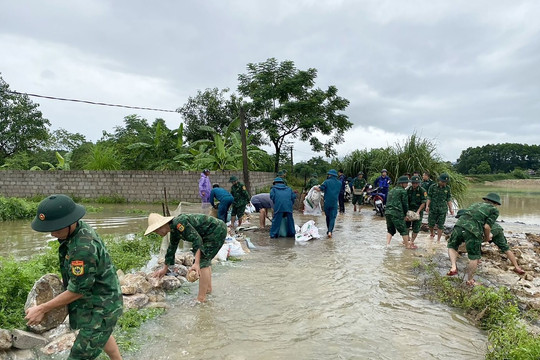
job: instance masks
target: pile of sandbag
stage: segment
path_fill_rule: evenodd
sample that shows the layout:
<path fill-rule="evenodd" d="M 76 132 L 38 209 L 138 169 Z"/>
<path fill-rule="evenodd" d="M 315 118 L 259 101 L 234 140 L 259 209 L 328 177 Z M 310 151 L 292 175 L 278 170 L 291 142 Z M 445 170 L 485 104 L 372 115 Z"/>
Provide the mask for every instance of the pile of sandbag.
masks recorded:
<path fill-rule="evenodd" d="M 297 230 L 295 236 L 295 240 L 299 242 L 303 242 L 311 240 L 320 238 L 319 231 L 318 233 L 318 229 L 315 225 L 315 222 L 312 220 L 310 220 L 304 224 L 301 228 L 297 228 Z"/>

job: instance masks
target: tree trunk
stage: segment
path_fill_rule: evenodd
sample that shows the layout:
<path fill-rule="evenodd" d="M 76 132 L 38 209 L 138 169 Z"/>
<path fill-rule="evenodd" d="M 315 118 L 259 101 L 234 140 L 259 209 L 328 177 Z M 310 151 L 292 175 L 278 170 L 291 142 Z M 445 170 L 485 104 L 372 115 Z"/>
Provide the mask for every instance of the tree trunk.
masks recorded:
<path fill-rule="evenodd" d="M 280 148 L 277 142 L 274 142 L 275 150 L 275 166 L 274 170 L 276 174 L 278 173 L 279 169 L 280 151 Z"/>
<path fill-rule="evenodd" d="M 242 149 L 243 173 L 244 183 L 248 192 L 251 196 L 251 188 L 249 174 L 248 164 L 247 145 L 245 119 L 244 109 L 241 105 L 239 110 L 240 126 L 241 137 Z"/>

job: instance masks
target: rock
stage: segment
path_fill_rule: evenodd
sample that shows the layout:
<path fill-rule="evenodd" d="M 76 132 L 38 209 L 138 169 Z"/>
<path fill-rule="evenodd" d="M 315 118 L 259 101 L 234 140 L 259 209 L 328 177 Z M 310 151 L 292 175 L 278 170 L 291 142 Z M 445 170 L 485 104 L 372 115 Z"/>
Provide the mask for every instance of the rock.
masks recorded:
<path fill-rule="evenodd" d="M 167 303 L 163 302 L 150 302 L 144 307 L 147 308 L 156 308 L 169 309 L 170 307 Z"/>
<path fill-rule="evenodd" d="M 125 273 L 120 269 L 118 270 L 117 271 L 117 276 L 119 280 L 119 281 L 121 284 L 124 277 L 125 277 Z"/>
<path fill-rule="evenodd" d="M 137 293 L 137 288 L 133 285 L 122 285 L 121 287 L 121 291 L 123 295 L 132 295 Z"/>
<path fill-rule="evenodd" d="M 133 294 L 135 295 L 123 296 L 124 306 L 125 309 L 139 309 L 145 306 L 149 301 L 149 297 L 145 294 Z"/>
<path fill-rule="evenodd" d="M 160 288 L 161 286 L 161 279 L 157 278 L 158 277 L 147 276 L 147 280 L 153 289 Z"/>
<path fill-rule="evenodd" d="M 533 281 L 534 280 L 534 276 L 530 274 L 526 274 L 525 277 L 525 279 L 529 281 Z"/>
<path fill-rule="evenodd" d="M 185 253 L 184 258 L 183 266 L 191 267 L 193 265 L 194 261 L 194 255 L 191 253 Z"/>
<path fill-rule="evenodd" d="M 194 282 L 198 280 L 199 276 L 195 270 L 191 270 L 187 275 L 187 280 L 190 282 Z"/>
<path fill-rule="evenodd" d="M 28 295 L 24 308 L 25 310 L 33 306 L 39 305 L 52 299 L 64 291 L 63 283 L 59 277 L 55 274 L 46 274 L 37 281 Z M 42 333 L 59 325 L 64 321 L 68 313 L 67 305 L 50 311 L 46 313 L 41 323 L 37 325 L 29 326 L 30 330 L 37 333 Z"/>
<path fill-rule="evenodd" d="M 163 280 L 162 284 L 162 288 L 165 290 L 173 290 L 178 288 L 181 286 L 181 282 L 174 276 L 165 276 L 161 279 Z"/>
<path fill-rule="evenodd" d="M 40 335 L 44 336 L 49 342 L 50 342 L 59 337 L 71 331 L 71 329 L 68 322 L 63 323 L 57 327 L 46 332 Z"/>
<path fill-rule="evenodd" d="M 167 275 L 180 276 L 186 276 L 188 272 L 188 268 L 185 266 L 180 264 L 176 264 L 172 266 L 169 266 Z"/>
<path fill-rule="evenodd" d="M 12 346 L 12 335 L 10 331 L 4 329 L 0 329 L 0 350 L 7 350 L 11 348 Z"/>
<path fill-rule="evenodd" d="M 147 294 L 149 298 L 149 302 L 161 302 L 165 301 L 166 295 L 165 291 L 161 289 L 154 289 L 149 293 Z"/>
<path fill-rule="evenodd" d="M 32 360 L 36 359 L 36 357 L 33 351 L 31 350 L 12 350 L 11 352 L 10 350 L 11 360 Z"/>
<path fill-rule="evenodd" d="M 11 360 L 11 358 L 8 353 L 8 352 L 1 350 L 0 351 L 0 360 Z"/>
<path fill-rule="evenodd" d="M 181 253 L 183 254 L 179 254 L 175 255 L 175 264 L 178 264 L 183 265 L 185 258 L 185 253 Z"/>
<path fill-rule="evenodd" d="M 16 329 L 12 331 L 12 335 L 13 347 L 20 349 L 30 349 L 43 346 L 47 343 L 47 339 L 43 336 L 29 332 Z"/>
<path fill-rule="evenodd" d="M 188 282 L 186 277 L 180 276 L 176 278 L 180 281 L 181 284 L 187 283 L 185 282 Z"/>
<path fill-rule="evenodd" d="M 122 285 L 129 286 L 133 286 L 137 289 L 137 293 L 143 293 L 145 294 L 149 292 L 152 288 L 150 284 L 146 279 L 146 274 L 142 273 L 137 273 L 133 274 L 129 274 L 125 275 L 124 280 L 124 284 Z"/>
<path fill-rule="evenodd" d="M 40 349 L 43 354 L 50 355 L 55 354 L 72 348 L 77 335 L 73 332 L 69 333 L 64 334 Z"/>

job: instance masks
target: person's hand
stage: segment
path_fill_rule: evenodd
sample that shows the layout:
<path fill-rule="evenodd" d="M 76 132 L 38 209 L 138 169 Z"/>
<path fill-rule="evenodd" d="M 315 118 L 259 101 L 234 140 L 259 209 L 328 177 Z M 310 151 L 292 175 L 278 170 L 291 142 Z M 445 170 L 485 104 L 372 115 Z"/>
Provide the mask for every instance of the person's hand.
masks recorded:
<path fill-rule="evenodd" d="M 198 263 L 194 263 L 188 270 L 188 273 L 193 270 L 195 270 L 198 276 L 200 277 L 200 265 Z"/>
<path fill-rule="evenodd" d="M 429 206 L 425 208 L 427 209 L 425 209 L 427 214 L 428 212 L 429 214 L 429 207 Z"/>
<path fill-rule="evenodd" d="M 151 276 L 159 279 L 160 278 L 161 278 L 166 274 L 168 270 L 168 266 L 165 266 L 159 270 L 154 271 Z"/>
<path fill-rule="evenodd" d="M 27 324 L 28 326 L 37 325 L 42 321 L 45 314 L 45 312 L 43 308 L 43 306 L 39 305 L 38 306 L 34 306 L 29 308 L 25 311 L 26 314 L 25 319 L 27 320 Z"/>

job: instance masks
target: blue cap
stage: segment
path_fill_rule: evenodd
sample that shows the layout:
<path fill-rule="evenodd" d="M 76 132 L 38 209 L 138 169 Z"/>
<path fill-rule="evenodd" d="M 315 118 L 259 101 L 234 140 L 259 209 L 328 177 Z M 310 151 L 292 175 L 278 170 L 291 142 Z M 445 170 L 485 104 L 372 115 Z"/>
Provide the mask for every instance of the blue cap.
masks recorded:
<path fill-rule="evenodd" d="M 337 171 L 334 169 L 330 169 L 332 170 L 329 170 L 327 174 L 332 176 L 336 176 L 337 178 L 338 174 Z"/>

